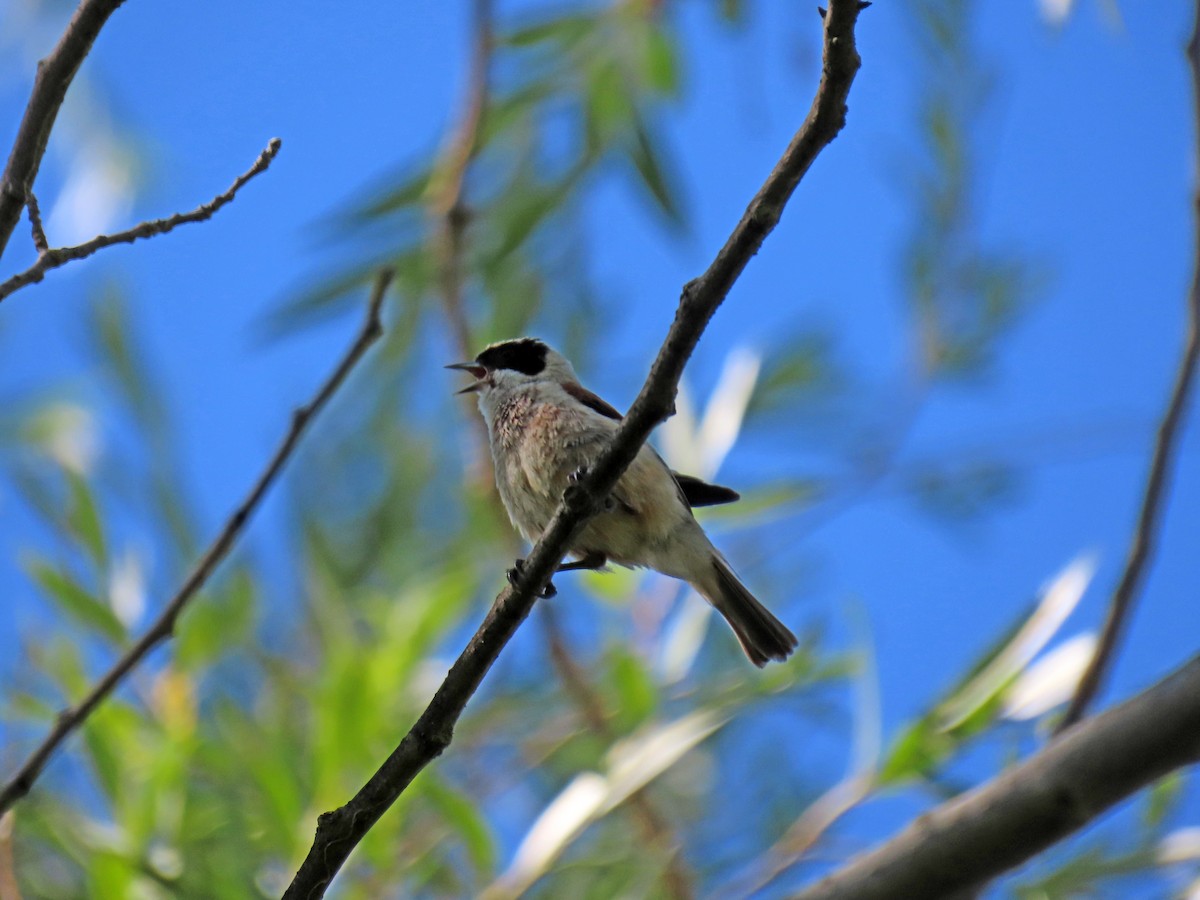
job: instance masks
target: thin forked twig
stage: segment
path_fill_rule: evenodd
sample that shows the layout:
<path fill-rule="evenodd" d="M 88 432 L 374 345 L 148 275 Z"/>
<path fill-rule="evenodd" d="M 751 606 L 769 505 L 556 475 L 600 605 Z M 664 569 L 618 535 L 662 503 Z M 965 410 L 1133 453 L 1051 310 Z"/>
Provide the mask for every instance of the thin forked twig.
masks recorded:
<path fill-rule="evenodd" d="M 123 0 L 82 0 L 52 52 L 39 62 L 33 88 L 3 173 L 0 177 L 0 257 L 4 251 L 25 207 L 57 116 L 71 82 L 111 14 L 122 5 Z"/>
<path fill-rule="evenodd" d="M 267 169 L 281 148 L 280 138 L 273 138 L 248 170 L 239 176 L 227 190 L 191 211 L 141 223 L 129 229 L 110 235 L 101 235 L 75 246 L 41 250 L 37 261 L 28 269 L 11 277 L 0 285 L 0 302 L 20 288 L 42 281 L 48 271 L 62 266 L 72 261 L 87 257 L 106 247 L 166 233 L 183 224 L 208 220 L 224 206 L 231 202 L 243 186 L 254 177 Z M 33 218 L 36 202 L 30 192 L 25 198 Z M 35 244 L 38 229 L 35 225 Z"/>
<path fill-rule="evenodd" d="M 607 447 L 583 479 L 566 491 L 557 511 L 525 562 L 518 585 L 502 590 L 482 624 L 452 667 L 425 711 L 380 768 L 345 806 L 319 816 L 314 842 L 284 896 L 293 900 L 312 900 L 321 897 L 356 845 L 420 772 L 450 744 L 455 723 L 501 651 L 530 612 L 536 597 L 549 581 L 576 534 L 604 502 L 653 429 L 671 414 L 680 377 L 706 326 L 743 270 L 777 223 L 789 198 L 821 150 L 834 139 L 845 123 L 847 95 L 860 64 L 853 33 L 859 10 L 858 0 L 832 0 L 824 20 L 823 74 L 810 113 L 706 273 L 685 285 L 674 320 L 644 386 Z"/>
<path fill-rule="evenodd" d="M 1140 510 L 1121 577 L 1111 597 L 1107 616 L 1097 649 L 1055 733 L 1059 734 L 1081 719 L 1095 698 L 1115 660 L 1117 646 L 1127 623 L 1154 549 L 1161 523 L 1163 504 L 1184 416 L 1200 358 L 1200 189 L 1194 199 L 1196 220 L 1193 276 L 1188 303 L 1187 335 L 1168 403 L 1158 428 Z M 1198 2 L 1192 36 L 1187 50 L 1193 81 L 1194 120 L 1200 124 L 1200 6 Z"/>
<path fill-rule="evenodd" d="M 268 465 L 150 628 L 111 668 L 78 703 L 60 713 L 53 729 L 0 791 L 0 816 L 28 792 L 50 758 L 67 737 L 80 727 L 92 712 L 145 657 L 152 649 L 172 636 L 178 617 L 206 583 L 244 530 L 249 519 L 291 456 L 310 422 L 327 403 L 368 349 L 382 334 L 381 310 L 384 297 L 393 275 L 391 268 L 378 273 L 371 293 L 365 320 L 355 339 L 335 368 L 310 401 L 293 413 L 289 429 Z"/>

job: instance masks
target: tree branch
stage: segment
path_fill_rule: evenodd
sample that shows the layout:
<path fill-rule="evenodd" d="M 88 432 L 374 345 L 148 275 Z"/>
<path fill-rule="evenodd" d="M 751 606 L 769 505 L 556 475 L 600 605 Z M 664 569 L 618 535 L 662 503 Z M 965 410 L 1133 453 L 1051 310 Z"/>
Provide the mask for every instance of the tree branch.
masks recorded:
<path fill-rule="evenodd" d="M 464 307 L 463 286 L 464 279 L 463 264 L 466 248 L 466 235 L 471 213 L 465 198 L 465 184 L 468 170 L 479 150 L 479 132 L 489 100 L 489 73 L 494 49 L 493 0 L 472 0 L 472 48 L 464 107 L 457 125 L 448 135 L 436 169 L 437 189 L 433 192 L 430 211 L 436 217 L 434 247 L 439 263 L 439 279 L 443 306 L 460 361 L 472 359 L 477 351 L 473 346 L 469 324 Z M 494 495 L 488 473 L 490 458 L 486 425 L 478 415 L 470 415 L 473 446 L 471 456 L 471 483 L 483 486 Z M 474 399 L 467 398 L 471 407 Z"/>
<path fill-rule="evenodd" d="M 49 244 L 45 232 L 41 216 L 39 204 L 33 191 L 29 190 L 26 197 L 26 203 L 34 245 L 39 256 L 49 251 Z"/>
<path fill-rule="evenodd" d="M 1060 733 L 1078 721 L 1093 701 L 1114 661 L 1118 644 L 1129 618 L 1157 539 L 1157 534 L 1161 523 L 1163 503 L 1184 415 L 1194 380 L 1200 351 L 1200 190 L 1194 198 L 1196 219 L 1193 279 L 1188 300 L 1188 320 L 1186 340 L 1169 400 L 1158 429 L 1140 510 L 1123 572 L 1110 600 L 1109 609 L 1097 649 L 1056 731 Z M 1198 1 L 1193 31 L 1187 50 L 1193 81 L 1194 121 L 1200 126 L 1200 3 Z"/>
<path fill-rule="evenodd" d="M 251 167 L 236 179 L 228 190 L 189 212 L 175 214 L 165 218 L 145 221 L 127 230 L 111 235 L 100 235 L 82 244 L 68 247 L 40 250 L 38 259 L 30 268 L 9 278 L 0 285 L 0 302 L 20 288 L 42 281 L 47 271 L 63 266 L 69 262 L 87 257 L 104 248 L 120 243 L 131 243 L 137 239 L 148 238 L 169 232 L 179 225 L 208 220 L 220 209 L 232 201 L 240 189 L 250 180 L 267 169 L 281 148 L 280 138 L 273 138 Z M 37 244 L 39 234 L 44 245 L 45 236 L 42 230 L 34 194 L 30 191 L 25 195 Z"/>
<path fill-rule="evenodd" d="M 2 256 L 27 200 L 35 179 L 59 110 L 72 80 L 108 18 L 125 0 L 82 0 L 53 51 L 39 63 L 33 89 L 3 174 L 0 178 L 0 256 Z"/>
<path fill-rule="evenodd" d="M 60 713 L 53 729 L 0 791 L 0 816 L 28 792 L 50 758 L 67 737 L 81 726 L 95 709 L 145 657 L 152 649 L 172 636 L 178 617 L 205 584 L 229 551 L 297 446 L 309 423 L 325 405 L 368 349 L 382 335 L 381 306 L 394 272 L 386 268 L 378 274 L 371 293 L 366 318 L 357 336 L 335 368 L 310 401 L 293 413 L 290 428 L 266 468 L 150 628 L 112 667 L 77 704 Z"/>
<path fill-rule="evenodd" d="M 579 529 L 597 512 L 654 427 L 670 415 L 681 373 L 707 324 L 737 278 L 779 220 L 788 199 L 821 150 L 831 142 L 845 124 L 847 95 L 860 64 L 853 35 L 859 9 L 859 0 L 832 0 L 824 20 L 823 72 L 817 93 L 807 118 L 706 273 L 685 285 L 676 315 L 647 380 L 611 442 L 584 479 L 567 490 L 557 512 L 526 559 L 519 583 L 502 591 L 474 636 L 455 662 L 431 702 L 387 760 L 345 806 L 320 816 L 313 844 L 284 896 L 293 900 L 320 898 L 352 850 L 425 766 L 443 752 L 452 739 L 454 725 L 505 644 L 528 615 L 535 598 L 550 579 Z"/>
<path fill-rule="evenodd" d="M 961 895 L 1007 871 L 1092 821 L 1107 808 L 1171 771 L 1200 760 L 1200 656 L 1143 694 L 1076 726 L 1021 765 L 923 815 L 882 846 L 854 860 L 829 877 L 797 894 L 795 900 L 883 900 L 898 897 L 942 898 Z"/>

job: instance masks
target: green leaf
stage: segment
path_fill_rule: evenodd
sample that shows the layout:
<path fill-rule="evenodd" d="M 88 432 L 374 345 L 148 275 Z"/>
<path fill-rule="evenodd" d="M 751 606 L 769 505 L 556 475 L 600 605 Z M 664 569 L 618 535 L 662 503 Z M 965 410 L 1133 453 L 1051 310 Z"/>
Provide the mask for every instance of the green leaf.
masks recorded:
<path fill-rule="evenodd" d="M 667 168 L 664 164 L 641 116 L 635 112 L 631 115 L 632 135 L 633 139 L 627 153 L 642 182 L 656 202 L 660 211 L 676 226 L 682 225 L 684 221 L 676 189 L 671 183 Z"/>
<path fill-rule="evenodd" d="M 249 633 L 254 618 L 255 598 L 254 580 L 245 569 L 238 569 L 217 591 L 205 596 L 182 616 L 177 629 L 176 659 L 183 669 L 196 669 L 210 664 L 226 652 L 239 646 Z"/>
<path fill-rule="evenodd" d="M 650 671 L 642 659 L 621 645 L 612 645 L 607 653 L 608 679 L 616 696 L 620 731 L 627 732 L 641 724 L 653 715 L 657 709 L 659 700 L 657 687 Z"/>
<path fill-rule="evenodd" d="M 163 399 L 156 390 L 157 381 L 149 375 L 148 367 L 131 337 L 133 331 L 124 295 L 114 284 L 108 283 L 89 308 L 90 324 L 88 331 L 95 343 L 95 349 L 113 376 L 121 393 L 143 426 L 153 428 L 159 426 L 165 416 Z"/>
<path fill-rule="evenodd" d="M 571 14 L 539 22 L 513 30 L 501 36 L 500 43 L 511 47 L 524 48 L 546 43 L 559 43 L 562 48 L 567 48 L 588 37 L 596 26 L 597 19 L 595 15 L 587 14 Z"/>
<path fill-rule="evenodd" d="M 66 573 L 43 561 L 36 559 L 24 566 L 28 573 L 47 595 L 70 617 L 115 643 L 122 643 L 126 638 L 125 628 L 110 607 L 94 596 Z"/>
<path fill-rule="evenodd" d="M 1178 770 L 1168 774 L 1154 784 L 1147 793 L 1142 815 L 1143 822 L 1148 826 L 1154 828 L 1161 827 L 1174 810 L 1178 808 L 1180 802 L 1184 795 L 1184 789 L 1187 783 L 1187 774 L 1185 770 Z"/>
<path fill-rule="evenodd" d="M 675 44 L 661 26 L 653 22 L 646 32 L 644 51 L 644 73 L 648 86 L 658 93 L 673 96 L 678 93 L 680 82 L 678 61 Z"/>
<path fill-rule="evenodd" d="M 476 801 L 427 771 L 422 776 L 422 787 L 430 802 L 462 842 L 481 881 L 492 877 L 495 871 L 496 855 L 495 843 L 487 821 L 476 806 Z"/>
<path fill-rule="evenodd" d="M 70 496 L 67 514 L 67 522 L 71 531 L 79 540 L 99 568 L 106 567 L 108 556 L 104 530 L 94 497 L 85 479 L 77 473 L 67 470 L 67 474 L 70 490 Z"/>
<path fill-rule="evenodd" d="M 586 144 L 594 153 L 604 149 L 629 129 L 634 116 L 635 106 L 619 66 L 612 60 L 604 60 L 591 66 L 586 77 L 585 115 Z"/>
<path fill-rule="evenodd" d="M 879 771 L 878 779 L 881 786 L 930 776 L 942 762 L 949 757 L 956 744 L 952 738 L 938 728 L 930 716 L 915 722 L 902 732 L 885 756 Z"/>

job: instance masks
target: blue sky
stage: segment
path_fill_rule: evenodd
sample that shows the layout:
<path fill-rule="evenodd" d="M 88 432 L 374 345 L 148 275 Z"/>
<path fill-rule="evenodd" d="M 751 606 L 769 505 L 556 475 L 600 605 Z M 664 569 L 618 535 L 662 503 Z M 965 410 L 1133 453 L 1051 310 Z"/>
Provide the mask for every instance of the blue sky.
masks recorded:
<path fill-rule="evenodd" d="M 1196 169 L 1189 77 L 1183 53 L 1191 10 L 1181 1 L 1128 9 L 1119 28 L 1096 2 L 1083 2 L 1063 28 L 1051 27 L 1030 2 L 986 5 L 974 36 L 993 77 L 993 88 L 973 134 L 980 179 L 973 222 L 982 241 L 1031 258 L 1046 275 L 1034 303 L 1003 343 L 991 373 L 974 385 L 933 389 L 900 455 L 913 461 L 974 450 L 1021 465 L 1020 488 L 1012 501 L 963 528 L 914 516 L 911 501 L 886 485 L 802 537 L 808 596 L 784 608 L 794 620 L 839 614 L 848 602 L 867 609 L 879 660 L 885 726 L 890 732 L 940 694 L 1054 573 L 1083 550 L 1099 554 L 1098 577 L 1064 633 L 1095 628 L 1121 567 L 1154 433 L 1181 347 L 1193 241 L 1191 198 Z M 186 487 L 213 529 L 249 484 L 285 426 L 288 410 L 311 391 L 357 322 L 346 319 L 281 342 L 261 343 L 255 325 L 331 256 L 320 243 L 319 218 L 381 174 L 431 149 L 456 111 L 465 63 L 464 4 L 333 4 L 215 1 L 203 4 L 128 3 L 115 14 L 85 66 L 90 85 L 137 138 L 144 186 L 121 224 L 194 206 L 225 188 L 275 135 L 285 142 L 277 162 L 212 221 L 57 272 L 0 306 L 0 396 L 8 401 L 51 389 L 89 401 L 98 400 L 82 333 L 89 286 L 108 274 L 129 286 L 132 309 L 175 408 L 186 454 Z M 839 334 L 838 353 L 867 382 L 881 416 L 896 402 L 906 363 L 907 312 L 898 286 L 910 213 L 903 160 L 915 151 L 918 55 L 901 5 L 880 2 L 863 15 L 858 35 L 864 64 L 851 96 L 849 128 L 813 167 L 778 228 L 720 310 L 687 375 L 702 394 L 711 387 L 729 350 L 743 344 L 768 352 L 806 323 L 821 322 Z M 630 402 L 670 321 L 680 285 L 704 269 L 801 119 L 811 98 L 817 33 L 815 13 L 762 7 L 736 36 L 717 26 L 708 4 L 683 4 L 678 20 L 688 45 L 684 100 L 665 120 L 690 223 L 682 236 L 659 225 L 619 176 L 604 182 L 583 213 L 596 250 L 590 263 L 613 322 L 584 375 L 589 385 L 621 407 Z M 1194 440 L 1184 439 L 1157 554 L 1106 698 L 1124 697 L 1161 677 L 1196 652 L 1196 535 L 1200 533 L 1200 473 Z M 32 529 L 10 496 L 0 497 L 0 658 L 11 651 L 13 630 L 44 619 L 31 586 L 13 561 Z M 32 65 L 4 64 L 0 86 L 0 139 L 7 147 L 27 95 Z M 736 485 L 760 483 L 773 448 L 752 444 L 731 454 L 721 478 Z M 54 141 L 38 190 L 47 209 L 70 168 Z M 32 257 L 21 225 L 5 261 L 5 275 Z M 251 540 L 270 544 L 281 506 L 271 501 Z"/>

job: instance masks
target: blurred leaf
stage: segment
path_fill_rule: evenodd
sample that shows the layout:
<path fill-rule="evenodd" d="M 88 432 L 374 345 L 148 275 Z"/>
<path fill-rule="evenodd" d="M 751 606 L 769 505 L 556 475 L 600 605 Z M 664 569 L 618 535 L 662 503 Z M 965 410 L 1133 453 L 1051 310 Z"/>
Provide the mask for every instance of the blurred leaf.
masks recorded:
<path fill-rule="evenodd" d="M 112 374 L 122 394 L 143 426 L 152 428 L 159 427 L 165 415 L 163 399 L 156 389 L 156 381 L 149 373 L 149 367 L 132 338 L 133 327 L 124 295 L 113 282 L 109 282 L 88 309 L 90 324 L 88 332 L 92 337 L 98 352 Z"/>
<path fill-rule="evenodd" d="M 596 16 L 589 14 L 571 14 L 553 18 L 510 31 L 500 37 L 501 43 L 518 48 L 524 48 L 539 44 L 552 42 L 560 44 L 562 48 L 569 47 L 590 36 L 596 25 Z"/>
<path fill-rule="evenodd" d="M 667 170 L 659 156 L 659 152 L 647 131 L 642 117 L 634 111 L 630 117 L 633 139 L 628 149 L 628 154 L 642 182 L 656 202 L 660 211 L 676 226 L 682 226 L 685 221 L 678 201 L 676 188 L 670 183 Z"/>
<path fill-rule="evenodd" d="M 622 645 L 614 644 L 609 647 L 607 653 L 608 678 L 617 699 L 618 727 L 621 732 L 627 732 L 638 726 L 655 713 L 658 707 L 658 691 L 651 673 L 643 660 Z"/>
<path fill-rule="evenodd" d="M 67 522 L 72 532 L 80 541 L 88 552 L 97 567 L 102 568 L 107 564 L 108 557 L 103 525 L 93 496 L 87 483 L 81 475 L 68 471 L 67 476 L 70 489 L 70 500 L 67 511 Z"/>
<path fill-rule="evenodd" d="M 653 90 L 664 95 L 673 96 L 678 93 L 680 82 L 679 63 L 674 42 L 665 32 L 660 23 L 651 22 L 646 30 L 644 43 L 645 49 L 644 65 L 647 85 Z"/>
<path fill-rule="evenodd" d="M 1159 780 L 1147 791 L 1142 813 L 1142 822 L 1153 829 L 1164 825 L 1166 821 L 1179 806 L 1183 798 L 1188 779 L 1187 770 L 1178 770 L 1168 774 Z"/>
<path fill-rule="evenodd" d="M 452 787 L 444 781 L 427 772 L 422 775 L 422 789 L 436 809 L 462 842 L 477 873 L 485 879 L 491 878 L 495 873 L 496 853 L 491 831 L 486 820 L 481 814 L 472 798 Z"/>
<path fill-rule="evenodd" d="M 585 118 L 587 145 L 593 152 L 602 150 L 633 125 L 635 106 L 620 68 L 615 61 L 606 59 L 595 63 L 587 72 Z"/>
<path fill-rule="evenodd" d="M 722 18 L 730 24 L 737 25 L 743 25 L 747 19 L 744 0 L 717 0 L 719 11 Z"/>
<path fill-rule="evenodd" d="M 942 469 L 923 467 L 912 472 L 904 478 L 906 487 L 925 509 L 939 516 L 955 520 L 974 517 L 997 503 L 1012 498 L 1018 488 L 1018 474 L 1012 466 L 996 461 L 976 461 Z"/>
<path fill-rule="evenodd" d="M 392 265 L 395 270 L 395 283 L 402 298 L 425 293 L 433 283 L 434 263 L 426 247 L 412 247 L 395 254 L 390 253 L 372 259 L 357 262 L 301 291 L 278 306 L 260 321 L 258 328 L 264 339 L 275 339 L 284 335 L 323 324 L 353 308 L 363 307 L 368 286 L 383 265 Z"/>
<path fill-rule="evenodd" d="M 88 719 L 83 728 L 84 741 L 99 784 L 110 802 L 114 802 L 122 798 L 122 794 L 130 790 L 127 782 L 130 752 L 137 744 L 136 734 L 139 728 L 138 716 L 128 705 L 116 700 L 110 700 L 98 708 Z"/>
<path fill-rule="evenodd" d="M 26 570 L 45 593 L 68 616 L 115 643 L 122 643 L 126 637 L 125 628 L 110 607 L 95 597 L 65 572 L 37 558 L 25 564 Z"/>
<path fill-rule="evenodd" d="M 219 656 L 239 646 L 249 635 L 255 612 L 255 583 L 249 572 L 240 567 L 221 583 L 220 587 L 207 591 L 181 618 L 176 630 L 175 659 L 183 669 L 194 670 L 210 664 Z"/>
<path fill-rule="evenodd" d="M 940 729 L 930 716 L 916 721 L 904 729 L 885 754 L 879 770 L 878 781 L 881 787 L 913 779 L 928 777 L 949 757 L 957 744 L 956 740 L 946 732 Z"/>
<path fill-rule="evenodd" d="M 833 360 L 833 341 L 831 336 L 822 332 L 807 332 L 790 337 L 786 343 L 787 351 L 782 354 L 771 354 L 766 359 L 756 389 L 749 402 L 746 414 L 751 415 L 782 407 L 794 408 L 799 394 L 825 395 L 834 392 L 844 381 Z"/>

